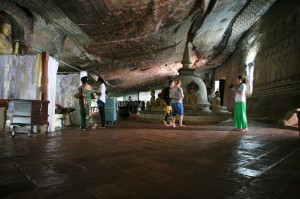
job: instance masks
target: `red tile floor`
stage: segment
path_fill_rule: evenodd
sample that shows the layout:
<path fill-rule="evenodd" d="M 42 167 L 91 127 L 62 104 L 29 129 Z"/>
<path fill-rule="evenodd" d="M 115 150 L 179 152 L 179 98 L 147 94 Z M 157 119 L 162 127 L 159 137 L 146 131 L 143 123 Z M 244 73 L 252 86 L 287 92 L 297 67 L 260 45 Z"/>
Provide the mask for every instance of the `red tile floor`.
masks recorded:
<path fill-rule="evenodd" d="M 17 134 L 13 140 L 8 136 L 0 136 L 0 198 L 21 199 L 58 199 L 96 198 L 145 199 L 171 199 L 175 198 L 182 199 L 188 198 L 203 199 L 239 199 L 243 198 L 256 199 L 280 198 L 293 199 L 300 199 L 300 142 L 298 131 L 279 129 L 272 125 L 250 122 L 249 132 L 245 133 L 232 131 L 232 123 L 226 123 L 215 125 L 191 125 L 184 128 L 167 128 L 159 124 L 144 123 L 133 120 L 120 120 L 116 126 L 93 130 L 81 131 L 76 127 L 64 129 L 47 135 L 39 134 L 33 134 L 31 138 L 24 134 Z"/>

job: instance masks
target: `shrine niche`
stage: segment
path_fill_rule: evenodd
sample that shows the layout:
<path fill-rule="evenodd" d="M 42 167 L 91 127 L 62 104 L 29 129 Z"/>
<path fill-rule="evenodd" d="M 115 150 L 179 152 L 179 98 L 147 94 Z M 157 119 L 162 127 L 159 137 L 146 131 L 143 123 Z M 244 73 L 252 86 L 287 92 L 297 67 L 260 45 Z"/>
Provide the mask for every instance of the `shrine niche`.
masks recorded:
<path fill-rule="evenodd" d="M 192 104 L 190 105 L 197 104 L 197 97 L 196 92 L 200 91 L 199 90 L 199 86 L 196 82 L 195 84 L 195 81 L 191 81 L 188 85 L 187 83 L 186 90 L 188 93 L 188 94 L 186 98 L 186 104 Z"/>
<path fill-rule="evenodd" d="M 1 10 L 0 13 L 0 54 L 19 54 L 19 53 L 21 49 L 23 53 L 25 48 L 24 39 L 24 30 L 23 25 L 20 19 L 16 16 L 12 14 L 8 14 L 10 12 Z M 19 48 L 21 44 L 22 48 Z"/>
<path fill-rule="evenodd" d="M 16 49 L 16 43 L 18 43 L 18 48 L 14 53 L 14 54 L 21 53 L 26 53 L 31 50 L 33 29 L 34 22 L 33 21 L 33 15 L 27 10 L 26 9 L 15 4 L 11 1 L 7 0 L 1 0 L 0 3 L 0 25 L 6 23 L 10 25 L 11 31 L 10 35 L 4 37 L 5 41 L 9 41 L 13 49 L 12 52 L 13 54 L 13 50 Z"/>

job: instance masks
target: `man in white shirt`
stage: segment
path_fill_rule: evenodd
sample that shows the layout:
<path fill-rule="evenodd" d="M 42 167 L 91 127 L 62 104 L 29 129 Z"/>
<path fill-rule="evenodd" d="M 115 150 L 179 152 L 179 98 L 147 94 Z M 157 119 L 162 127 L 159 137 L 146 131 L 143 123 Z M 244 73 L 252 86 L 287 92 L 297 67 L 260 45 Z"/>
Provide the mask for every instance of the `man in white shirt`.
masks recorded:
<path fill-rule="evenodd" d="M 105 128 L 105 110 L 106 94 L 106 87 L 105 82 L 101 76 L 98 77 L 98 81 L 100 84 L 99 89 L 97 91 L 98 99 L 97 101 L 99 112 L 101 119 L 101 127 L 104 128 Z"/>

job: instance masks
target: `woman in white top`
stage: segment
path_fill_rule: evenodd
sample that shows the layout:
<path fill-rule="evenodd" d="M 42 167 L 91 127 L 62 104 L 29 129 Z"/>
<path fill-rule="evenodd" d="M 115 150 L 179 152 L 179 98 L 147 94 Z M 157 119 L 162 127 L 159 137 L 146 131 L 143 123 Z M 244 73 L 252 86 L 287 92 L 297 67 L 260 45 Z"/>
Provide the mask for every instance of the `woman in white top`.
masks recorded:
<path fill-rule="evenodd" d="M 246 87 L 245 80 L 240 76 L 238 76 L 236 80 L 238 84 L 238 88 L 234 88 L 234 86 L 232 89 L 235 93 L 235 102 L 234 121 L 234 126 L 236 130 L 245 131 L 247 131 L 248 124 L 247 124 L 246 105 Z"/>
<path fill-rule="evenodd" d="M 98 106 L 99 112 L 101 119 L 101 127 L 104 128 L 105 128 L 105 110 L 106 94 L 106 87 L 105 82 L 101 76 L 98 76 L 98 81 L 100 84 L 99 88 L 97 92 L 98 98 L 97 104 Z"/>
<path fill-rule="evenodd" d="M 175 118 L 178 113 L 179 116 L 179 126 L 183 127 L 184 125 L 182 124 L 184 112 L 183 102 L 182 101 L 184 97 L 183 91 L 181 87 L 181 82 L 180 80 L 176 80 L 175 82 L 175 86 L 170 89 L 170 94 L 169 94 L 171 101 L 172 110 L 173 122 L 173 127 L 176 127 L 175 122 Z"/>

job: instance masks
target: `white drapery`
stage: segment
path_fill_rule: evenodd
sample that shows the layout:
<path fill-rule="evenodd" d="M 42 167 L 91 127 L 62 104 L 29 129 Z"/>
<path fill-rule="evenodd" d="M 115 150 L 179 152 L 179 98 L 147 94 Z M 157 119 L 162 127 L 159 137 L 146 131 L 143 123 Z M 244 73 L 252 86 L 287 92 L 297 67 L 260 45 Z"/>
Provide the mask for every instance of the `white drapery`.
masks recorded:
<path fill-rule="evenodd" d="M 57 76 L 58 64 L 59 64 L 54 58 L 50 57 L 49 56 L 48 67 L 48 89 L 47 87 L 48 93 L 48 99 L 50 102 L 48 108 L 48 112 L 49 116 L 48 118 L 49 124 L 48 131 L 50 132 L 54 132 L 55 130 L 55 118 L 54 120 L 55 113 L 55 109 L 56 91 L 56 86 Z"/>
<path fill-rule="evenodd" d="M 0 55 L 0 98 L 5 99 L 23 99 L 36 100 L 37 98 L 39 87 L 39 82 L 38 78 L 41 74 L 41 66 L 38 62 L 37 55 L 22 55 L 18 56 L 12 55 Z"/>
<path fill-rule="evenodd" d="M 57 75 L 57 81 L 56 100 L 56 104 L 59 104 L 66 108 L 75 108 L 75 113 L 71 114 L 72 122 L 74 124 L 80 125 L 79 104 L 79 100 L 73 97 L 77 92 L 78 94 L 78 87 L 80 80 L 80 74 L 70 74 L 68 75 Z"/>
<path fill-rule="evenodd" d="M 0 55 L 0 98 L 5 99 L 21 99 L 36 100 L 40 100 L 41 94 L 41 75 L 42 71 L 41 56 L 40 54 L 36 55 L 21 55 L 17 56 L 13 55 Z M 50 101 L 48 109 L 49 119 L 48 117 L 49 125 L 48 131 L 51 132 L 55 131 L 54 124 L 55 107 L 56 89 L 56 79 L 58 67 L 58 62 L 53 58 L 49 56 L 48 67 L 48 100 Z"/>

